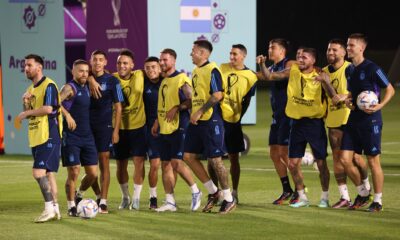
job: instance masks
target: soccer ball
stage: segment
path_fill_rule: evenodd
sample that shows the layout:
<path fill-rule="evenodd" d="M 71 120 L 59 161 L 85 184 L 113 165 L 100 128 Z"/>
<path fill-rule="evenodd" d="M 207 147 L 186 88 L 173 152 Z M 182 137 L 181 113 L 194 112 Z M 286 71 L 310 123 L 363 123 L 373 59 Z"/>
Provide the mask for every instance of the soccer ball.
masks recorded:
<path fill-rule="evenodd" d="M 375 93 L 372 91 L 367 90 L 360 93 L 357 98 L 357 105 L 360 110 L 364 110 L 369 108 L 375 105 L 379 102 L 377 97 Z"/>
<path fill-rule="evenodd" d="M 301 165 L 305 165 L 309 166 L 313 164 L 314 162 L 314 157 L 312 153 L 306 151 L 303 157 L 301 163 L 303 164 Z"/>
<path fill-rule="evenodd" d="M 79 203 L 77 207 L 77 214 L 82 218 L 88 219 L 93 218 L 97 215 L 98 211 L 98 206 L 96 202 L 94 200 L 90 199 L 82 199 Z"/>

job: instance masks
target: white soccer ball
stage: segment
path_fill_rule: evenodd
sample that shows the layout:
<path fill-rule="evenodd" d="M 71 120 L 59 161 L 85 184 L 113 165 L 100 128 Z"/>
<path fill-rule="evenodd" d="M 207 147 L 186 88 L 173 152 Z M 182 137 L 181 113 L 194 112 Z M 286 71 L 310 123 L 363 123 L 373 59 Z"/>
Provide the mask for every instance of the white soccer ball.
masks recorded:
<path fill-rule="evenodd" d="M 309 166 L 313 164 L 314 162 L 314 157 L 312 153 L 306 151 L 303 157 L 301 163 L 303 164 L 301 165 L 305 165 Z"/>
<path fill-rule="evenodd" d="M 360 93 L 357 98 L 357 105 L 360 110 L 364 110 L 369 108 L 379 103 L 379 101 L 377 95 L 372 91 L 367 90 Z"/>
<path fill-rule="evenodd" d="M 77 214 L 82 218 L 88 219 L 93 218 L 97 215 L 98 211 L 98 207 L 97 202 L 91 199 L 82 199 L 79 203 L 77 207 Z"/>

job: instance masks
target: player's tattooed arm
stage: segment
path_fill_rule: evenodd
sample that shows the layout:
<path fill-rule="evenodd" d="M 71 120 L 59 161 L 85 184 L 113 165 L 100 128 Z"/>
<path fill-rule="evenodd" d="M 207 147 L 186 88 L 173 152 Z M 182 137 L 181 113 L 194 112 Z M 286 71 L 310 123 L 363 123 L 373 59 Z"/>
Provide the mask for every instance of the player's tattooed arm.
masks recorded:
<path fill-rule="evenodd" d="M 76 127 L 77 126 L 75 121 L 67 109 L 65 109 L 61 104 L 61 111 L 67 123 L 68 127 L 71 131 L 74 131 Z M 72 88 L 68 83 L 61 88 L 60 95 L 61 102 L 65 101 L 63 100 L 68 100 L 72 97 L 73 97 L 75 93 L 74 92 Z"/>
<path fill-rule="evenodd" d="M 186 98 L 187 99 L 191 99 L 192 97 L 192 89 L 190 85 L 186 83 L 181 87 L 183 88 L 181 88 Z"/>
<path fill-rule="evenodd" d="M 216 104 L 222 100 L 223 96 L 223 92 L 219 92 L 221 91 L 217 92 L 214 92 L 205 104 L 196 112 L 191 115 L 191 120 L 190 118 L 191 123 L 197 125 L 197 121 L 200 119 L 203 114 Z"/>
<path fill-rule="evenodd" d="M 69 84 L 64 85 L 61 89 L 60 94 L 61 103 L 62 102 L 65 100 L 69 100 L 72 97 L 74 96 L 74 92 L 72 88 Z"/>
<path fill-rule="evenodd" d="M 207 111 L 216 104 L 222 100 L 223 96 L 222 92 L 216 92 L 214 93 L 213 93 L 206 103 L 201 107 L 201 110 L 203 113 Z"/>
<path fill-rule="evenodd" d="M 191 98 L 192 100 L 192 89 L 190 85 L 186 83 L 181 87 L 181 88 L 185 97 L 187 99 L 178 106 L 179 111 L 186 110 L 190 109 L 192 105 Z"/>

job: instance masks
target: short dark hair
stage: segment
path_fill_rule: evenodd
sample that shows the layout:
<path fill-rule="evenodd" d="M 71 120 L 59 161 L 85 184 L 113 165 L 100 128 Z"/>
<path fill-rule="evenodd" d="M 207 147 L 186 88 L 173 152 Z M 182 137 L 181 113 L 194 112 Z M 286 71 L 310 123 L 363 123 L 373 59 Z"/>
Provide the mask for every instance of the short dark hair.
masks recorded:
<path fill-rule="evenodd" d="M 39 63 L 42 67 L 44 66 L 44 62 L 43 58 L 38 55 L 34 54 L 29 54 L 25 56 L 25 60 L 30 59 L 34 59 L 35 62 Z"/>
<path fill-rule="evenodd" d="M 150 56 L 145 59 L 145 63 L 150 62 L 158 62 L 159 64 L 159 58 L 158 58 L 154 56 Z"/>
<path fill-rule="evenodd" d="M 103 55 L 107 60 L 107 55 L 104 51 L 100 50 L 96 49 L 98 50 L 94 50 L 91 54 L 91 58 L 92 57 L 95 55 Z"/>
<path fill-rule="evenodd" d="M 289 52 L 289 41 L 285 40 L 287 39 L 281 38 L 275 38 L 271 40 L 270 40 L 269 44 L 270 42 L 270 44 L 275 43 L 279 45 L 287 51 L 285 52 Z"/>
<path fill-rule="evenodd" d="M 194 44 L 200 47 L 201 48 L 208 50 L 211 53 L 213 49 L 213 48 L 212 44 L 207 40 L 198 40 L 193 43 Z"/>
<path fill-rule="evenodd" d="M 345 41 L 339 38 L 334 38 L 335 39 L 331 39 L 329 42 L 329 44 L 337 44 L 341 46 L 342 48 L 346 49 L 346 45 Z"/>
<path fill-rule="evenodd" d="M 170 54 L 172 56 L 176 59 L 177 59 L 177 54 L 175 50 L 168 48 L 163 49 L 160 53 L 165 54 Z"/>
<path fill-rule="evenodd" d="M 317 52 L 315 48 L 308 47 L 304 47 L 303 49 L 303 53 L 305 52 L 311 54 L 315 59 L 316 61 L 317 59 Z"/>
<path fill-rule="evenodd" d="M 246 47 L 242 44 L 236 44 L 232 45 L 232 48 L 236 48 L 241 50 L 245 55 L 247 55 L 247 51 Z"/>
<path fill-rule="evenodd" d="M 89 67 L 89 63 L 85 60 L 81 59 L 78 59 L 73 62 L 73 67 L 77 66 L 78 65 L 88 65 Z"/>
<path fill-rule="evenodd" d="M 125 48 L 123 49 L 119 52 L 119 56 L 126 56 L 132 59 L 133 62 L 134 60 L 134 53 L 130 50 Z"/>
<path fill-rule="evenodd" d="M 362 33 L 352 33 L 354 34 L 349 34 L 351 35 L 347 38 L 352 39 L 356 39 L 361 41 L 364 42 L 365 45 L 369 44 L 368 43 L 368 39 L 366 35 Z"/>

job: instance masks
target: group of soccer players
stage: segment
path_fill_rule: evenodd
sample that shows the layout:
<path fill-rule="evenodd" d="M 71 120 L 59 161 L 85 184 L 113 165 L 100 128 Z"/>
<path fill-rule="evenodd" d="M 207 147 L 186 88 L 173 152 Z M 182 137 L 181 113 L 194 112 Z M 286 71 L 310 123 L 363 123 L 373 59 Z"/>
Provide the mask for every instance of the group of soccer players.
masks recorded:
<path fill-rule="evenodd" d="M 225 214 L 235 209 L 238 202 L 238 188 L 240 175 L 239 154 L 244 148 L 241 120 L 255 92 L 255 86 L 258 79 L 272 81 L 271 100 L 273 115 L 269 139 L 270 155 L 282 183 L 283 193 L 273 204 L 281 204 L 289 200 L 290 207 L 304 207 L 309 205 L 301 167 L 301 159 L 309 142 L 319 170 L 322 192 L 319 207 L 329 207 L 329 172 L 326 161 L 327 153 L 327 141 L 325 123 L 329 130 L 329 138 L 334 160 L 334 173 L 342 198 L 332 207 L 356 209 L 366 205 L 370 199 L 370 189 L 366 162 L 360 155 L 365 152 L 371 170 L 374 189 L 373 201 L 368 211 L 382 211 L 383 175 L 379 160 L 382 123 L 380 110 L 394 94 L 394 89 L 381 69 L 362 55 L 368 43 L 363 34 L 351 34 L 346 45 L 341 39 L 334 39 L 329 42 L 326 54 L 329 65 L 322 69 L 315 67 L 316 49 L 300 47 L 295 61 L 286 57 L 288 45 L 286 40 L 277 38 L 269 41 L 268 58 L 273 63 L 268 69 L 265 64 L 268 57 L 258 56 L 256 60 L 261 71 L 256 73 L 247 68 L 244 63 L 247 53 L 246 47 L 241 44 L 233 45 L 230 52 L 230 62 L 219 66 L 209 60 L 213 47 L 211 43 L 205 40 L 194 41 L 191 55 L 194 67 L 191 78 L 176 70 L 177 53 L 172 49 L 167 48 L 161 51 L 160 57 L 148 57 L 145 61 L 144 70 L 134 70 L 135 59 L 133 53 L 126 49 L 121 51 L 117 60 L 117 72 L 112 74 L 106 72 L 107 54 L 99 50 L 94 51 L 89 62 L 81 59 L 75 61 L 72 68 L 73 79 L 62 87 L 59 94 L 55 82 L 42 74 L 43 60 L 33 53 L 25 57 L 25 74 L 33 83 L 23 95 L 24 111 L 18 115 L 17 120 L 29 119 L 29 140 L 34 159 L 33 176 L 38 182 L 45 201 L 45 211 L 34 221 L 44 222 L 61 217 L 58 206 L 57 189 L 54 174 L 58 169 L 60 147 L 62 154 L 62 162 L 69 173 L 65 185 L 69 216 L 77 216 L 77 205 L 91 186 L 96 195 L 100 213 L 108 213 L 107 199 L 110 182 L 109 158 L 112 152 L 117 164 L 117 178 L 121 189 L 122 199 L 119 209 L 139 210 L 140 197 L 145 175 L 144 163 L 146 158 L 150 159 L 149 184 L 150 188 L 149 207 L 158 212 L 177 211 L 174 189 L 178 173 L 188 185 L 191 191 L 191 210 L 195 211 L 200 207 L 202 195 L 187 165 L 208 191 L 208 198 L 202 212 L 210 212 L 215 205 L 220 204 L 219 214 Z M 377 105 L 363 111 L 357 108 L 356 99 L 359 93 L 365 90 L 375 91 L 380 97 L 380 88 L 386 88 L 386 94 Z M 158 206 L 156 189 L 160 164 L 165 195 L 164 205 Z M 347 175 L 357 187 L 358 195 L 352 204 L 346 184 Z M 132 197 L 129 191 L 128 163 L 131 158 L 134 164 L 134 184 Z M 221 159 L 227 152 L 229 157 L 233 191 L 229 186 L 228 173 Z M 86 170 L 78 188 L 77 181 L 81 164 Z M 286 169 L 291 173 L 295 187 L 293 191 Z M 207 169 L 198 159 L 202 157 L 207 159 Z M 345 61 L 346 47 L 348 56 L 352 63 Z"/>
<path fill-rule="evenodd" d="M 343 40 L 333 38 L 328 44 L 326 54 L 328 65 L 321 70 L 314 66 L 316 59 L 316 50 L 312 48 L 302 47 L 297 51 L 296 61 L 290 61 L 286 58 L 287 42 L 283 39 L 274 39 L 269 42 L 269 57 L 274 63 L 269 69 L 265 65 L 265 56 L 257 56 L 257 62 L 265 79 L 274 81 L 271 93 L 271 103 L 273 111 L 273 117 L 269 140 L 271 157 L 282 183 L 283 193 L 273 204 L 281 204 L 288 200 L 290 206 L 295 208 L 309 206 L 308 200 L 301 170 L 301 159 L 304 154 L 307 142 L 309 143 L 319 170 L 322 193 L 318 207 L 325 208 L 330 206 L 328 193 L 330 176 L 326 162 L 327 152 L 327 138 L 324 124 L 328 129 L 329 139 L 333 155 L 334 174 L 338 185 L 341 198 L 331 207 L 340 208 L 358 209 L 368 204 L 372 196 L 368 178 L 368 165 L 371 171 L 374 190 L 373 200 L 367 210 L 373 212 L 382 210 L 383 175 L 380 163 L 382 118 L 380 109 L 385 106 L 393 96 L 395 91 L 380 67 L 364 57 L 364 52 L 367 46 L 367 38 L 364 34 L 355 33 L 348 36 L 347 47 Z M 380 99 L 379 103 L 365 110 L 358 109 L 356 102 L 357 97 L 361 92 L 366 90 L 373 91 Z M 347 175 L 357 187 L 358 194 L 352 204 L 346 184 Z M 287 167 L 293 178 L 295 190 L 291 188 L 287 173 Z M 381 88 L 387 89 L 383 98 L 380 93 Z M 367 165 L 361 155 L 363 151 L 367 158 Z M 351 63 L 345 60 L 346 53 Z"/>

